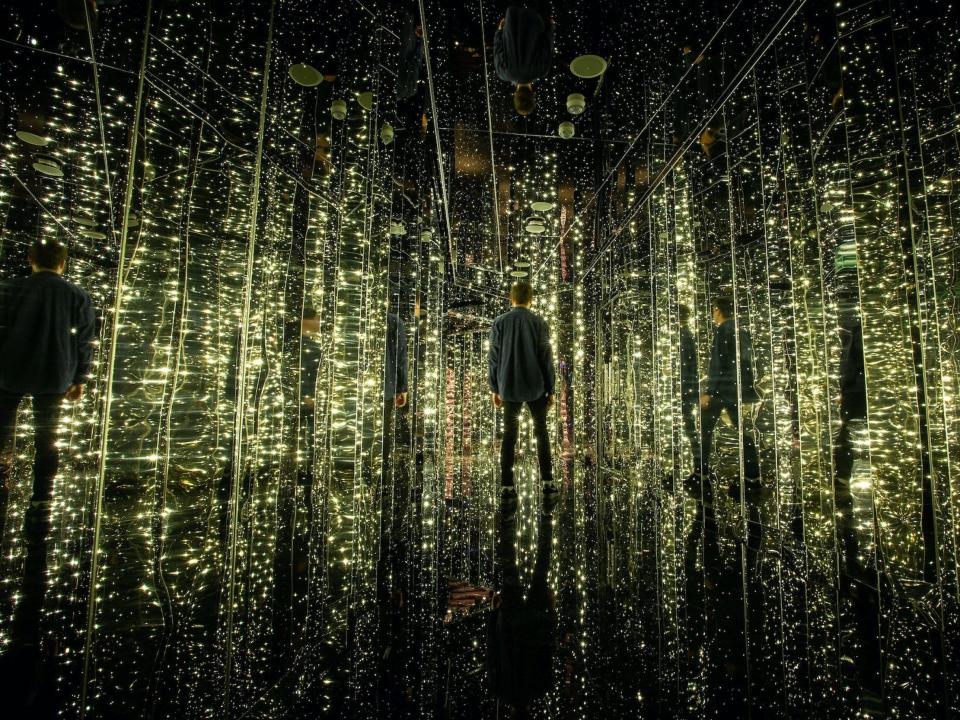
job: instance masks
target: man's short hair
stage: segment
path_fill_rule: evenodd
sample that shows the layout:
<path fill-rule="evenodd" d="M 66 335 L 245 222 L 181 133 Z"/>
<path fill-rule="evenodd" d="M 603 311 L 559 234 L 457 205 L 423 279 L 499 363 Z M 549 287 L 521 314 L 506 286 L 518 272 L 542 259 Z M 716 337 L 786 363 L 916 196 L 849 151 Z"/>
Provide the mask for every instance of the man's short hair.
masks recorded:
<path fill-rule="evenodd" d="M 302 320 L 313 320 L 318 318 L 318 313 L 314 307 L 310 306 L 304 306 L 302 313 Z"/>
<path fill-rule="evenodd" d="M 521 280 L 513 284 L 510 292 L 510 296 L 514 303 L 518 305 L 528 305 L 532 301 L 533 295 L 533 289 L 529 282 Z"/>
<path fill-rule="evenodd" d="M 510 299 L 518 305 L 529 305 L 531 300 L 533 300 L 533 286 L 525 280 L 517 280 L 510 289 Z"/>
<path fill-rule="evenodd" d="M 514 106 L 517 113 L 522 116 L 530 115 L 533 111 L 535 106 L 535 97 L 532 87 L 525 85 L 521 85 L 517 87 L 513 96 Z"/>
<path fill-rule="evenodd" d="M 55 240 L 36 240 L 30 248 L 28 254 L 30 262 L 40 268 L 50 270 L 54 270 L 58 269 L 65 264 L 67 257 L 67 248 Z"/>
<path fill-rule="evenodd" d="M 733 297 L 724 295 L 714 297 L 713 302 L 713 308 L 718 310 L 726 318 L 732 318 L 734 314 L 734 306 Z"/>

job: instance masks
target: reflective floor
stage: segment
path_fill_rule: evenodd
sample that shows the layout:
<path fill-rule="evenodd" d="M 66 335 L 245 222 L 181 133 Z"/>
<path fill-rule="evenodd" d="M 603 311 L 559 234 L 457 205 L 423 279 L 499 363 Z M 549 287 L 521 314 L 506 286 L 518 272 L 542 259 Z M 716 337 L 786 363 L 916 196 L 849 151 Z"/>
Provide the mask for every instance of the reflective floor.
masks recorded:
<path fill-rule="evenodd" d="M 826 1 L 534 2 L 522 12 L 491 0 L 142 0 L 53 0 L 0 7 L 0 282 L 31 276 L 30 248 L 55 241 L 68 251 L 64 278 L 89 293 L 97 321 L 81 397 L 52 400 L 3 384 L 9 365 L 37 348 L 7 342 L 19 311 L 0 293 L 0 669 L 5 716 L 37 718 L 950 718 L 960 715 L 958 541 L 960 457 L 959 8 L 950 2 Z M 505 413 L 491 402 L 490 329 L 519 281 L 532 285 L 532 310 L 547 323 L 556 382 L 540 443 L 529 411 L 520 414 L 515 497 L 500 490 Z M 544 493 L 538 457 L 546 436 L 557 494 Z M 53 497 L 36 498 L 35 474 Z"/>

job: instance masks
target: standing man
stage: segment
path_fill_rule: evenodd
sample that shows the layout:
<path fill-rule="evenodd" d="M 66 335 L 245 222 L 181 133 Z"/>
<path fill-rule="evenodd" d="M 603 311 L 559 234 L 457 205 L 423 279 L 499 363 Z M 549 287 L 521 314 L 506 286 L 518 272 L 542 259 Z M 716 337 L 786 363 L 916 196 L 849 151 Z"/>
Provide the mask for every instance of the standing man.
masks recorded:
<path fill-rule="evenodd" d="M 740 407 L 742 403 L 753 403 L 759 400 L 754 384 L 752 345 L 749 334 L 745 329 L 740 329 L 738 338 L 732 297 L 714 297 L 712 315 L 715 328 L 707 382 L 700 399 L 701 411 L 701 476 L 705 482 L 709 482 L 709 465 L 713 432 L 723 410 L 726 410 L 741 439 L 745 473 L 745 497 L 749 505 L 749 519 L 747 524 L 748 552 L 752 565 L 758 557 L 761 535 L 759 511 L 760 479 L 759 457 L 752 434 L 740 426 Z"/>
<path fill-rule="evenodd" d="M 12 461 L 11 445 L 18 407 L 24 396 L 31 395 L 33 403 L 35 456 L 33 468 L 34 478 L 30 504 L 25 515 L 26 553 L 23 594 L 18 604 L 12 631 L 14 642 L 33 647 L 39 642 L 39 619 L 44 597 L 46 566 L 46 537 L 49 530 L 53 487 L 59 460 L 56 438 L 63 399 L 79 400 L 90 371 L 95 331 L 95 313 L 87 292 L 61 277 L 66 267 L 67 249 L 62 245 L 52 240 L 35 242 L 28 253 L 33 275 L 4 281 L 0 286 L 0 515 L 5 515 Z"/>
<path fill-rule="evenodd" d="M 519 417 L 524 403 L 529 408 L 534 424 L 541 481 L 543 485 L 543 509 L 545 514 L 551 514 L 558 500 L 558 491 L 553 482 L 549 435 L 545 416 L 554 403 L 555 375 L 548 326 L 540 317 L 530 311 L 534 291 L 527 281 L 519 281 L 513 285 L 510 295 L 512 309 L 495 320 L 489 334 L 488 378 L 494 407 L 504 409 L 504 432 L 501 449 L 501 496 L 504 514 L 509 516 L 516 512 L 517 499 L 513 469 L 519 429 Z"/>
<path fill-rule="evenodd" d="M 516 88 L 513 98 L 516 111 L 523 116 L 531 114 L 535 106 L 534 92 L 532 83 L 548 73 L 552 64 L 554 35 L 554 22 L 533 8 L 524 6 L 510 6 L 500 23 L 494 37 L 494 62 L 497 75 L 503 80 L 514 84 Z"/>

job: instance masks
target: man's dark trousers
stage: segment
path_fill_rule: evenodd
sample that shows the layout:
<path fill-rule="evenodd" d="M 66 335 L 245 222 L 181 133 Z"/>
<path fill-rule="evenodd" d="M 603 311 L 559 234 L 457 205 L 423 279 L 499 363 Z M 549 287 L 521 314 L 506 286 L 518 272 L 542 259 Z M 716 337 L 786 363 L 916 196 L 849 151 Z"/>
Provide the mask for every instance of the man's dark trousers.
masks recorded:
<path fill-rule="evenodd" d="M 26 511 L 24 531 L 26 548 L 24 571 L 23 596 L 18 604 L 12 631 L 14 642 L 37 642 L 40 612 L 42 608 L 46 573 L 46 540 L 50 524 L 50 504 L 53 493 L 53 484 L 59 466 L 59 454 L 56 445 L 56 432 L 60 421 L 62 394 L 44 394 L 33 396 L 33 415 L 35 443 L 34 480 L 30 506 Z M 17 411 L 23 396 L 0 392 L 0 489 L 0 533 L 3 529 L 12 465 L 12 443 Z"/>
<path fill-rule="evenodd" d="M 714 397 L 707 407 L 701 410 L 701 439 L 700 443 L 701 465 L 701 470 L 705 475 L 708 471 L 709 459 L 711 455 L 715 427 L 720 418 L 722 411 L 726 409 L 733 425 L 739 431 L 739 412 L 736 402 Z M 743 446 L 744 468 L 748 481 L 758 479 L 760 475 L 759 460 L 757 449 L 752 437 L 748 431 L 744 430 L 742 434 Z"/>
<path fill-rule="evenodd" d="M 762 539 L 762 528 L 759 505 L 760 478 L 759 455 L 751 433 L 747 430 L 740 427 L 740 414 L 736 401 L 714 396 L 707 407 L 701 409 L 701 457 L 700 461 L 702 477 L 709 478 L 709 461 L 711 454 L 715 427 L 720 418 L 722 412 L 725 408 L 734 426 L 742 437 L 743 462 L 746 477 L 744 490 L 748 513 L 747 532 L 748 552 L 751 557 L 751 567 L 756 563 Z"/>
<path fill-rule="evenodd" d="M 45 394 L 34 396 L 33 401 L 34 430 L 35 438 L 34 482 L 31 500 L 37 502 L 50 501 L 53 493 L 53 482 L 57 473 L 59 461 L 59 454 L 56 445 L 56 433 L 60 420 L 62 394 Z M 9 488 L 10 459 L 9 446 L 12 441 L 17 411 L 23 396 L 10 394 L 0 391 L 0 455 L 0 479 L 5 493 Z"/>
<path fill-rule="evenodd" d="M 502 485 L 514 485 L 514 470 L 515 452 L 519 431 L 519 419 L 524 403 L 504 401 L 504 433 L 501 448 L 501 475 Z M 547 397 L 527 402 L 534 423 L 541 482 L 545 484 L 553 481 L 549 435 L 546 418 L 548 408 Z"/>

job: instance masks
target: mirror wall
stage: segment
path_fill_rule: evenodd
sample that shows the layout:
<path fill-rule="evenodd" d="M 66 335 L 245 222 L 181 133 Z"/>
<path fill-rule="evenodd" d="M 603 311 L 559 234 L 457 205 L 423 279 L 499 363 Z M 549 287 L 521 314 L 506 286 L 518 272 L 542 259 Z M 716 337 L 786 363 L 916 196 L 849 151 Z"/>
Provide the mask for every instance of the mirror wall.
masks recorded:
<path fill-rule="evenodd" d="M 0 183 L 0 276 L 24 275 L 29 244 L 54 236 L 70 250 L 66 276 L 90 292 L 98 314 L 95 366 L 82 400 L 66 404 L 58 434 L 61 462 L 45 555 L 42 636 L 48 651 L 37 712 L 72 717 L 498 717 L 507 710 L 491 689 L 489 624 L 507 545 L 516 548 L 519 582 L 531 584 L 546 553 L 554 632 L 550 690 L 531 707 L 535 717 L 951 716 L 960 702 L 951 669 L 957 662 L 958 287 L 956 10 L 947 3 L 699 2 L 600 7 L 550 2 L 557 29 L 552 71 L 537 84 L 537 111 L 521 119 L 493 66 L 492 38 L 505 7 L 488 2 L 222 2 L 105 0 L 4 8 Z M 559 384 L 549 430 L 561 500 L 552 525 L 541 524 L 533 425 L 521 423 L 516 527 L 499 523 L 499 446 L 504 424 L 487 391 L 487 333 L 516 279 L 534 283 L 536 311 L 549 323 Z M 0 635 L 7 644 L 31 550 L 23 539 L 33 458 L 31 406 L 20 405 L 0 531 Z M 587 53 L 606 59 L 606 73 L 577 78 L 570 61 Z M 583 94 L 586 112 L 568 113 L 569 94 Z"/>

